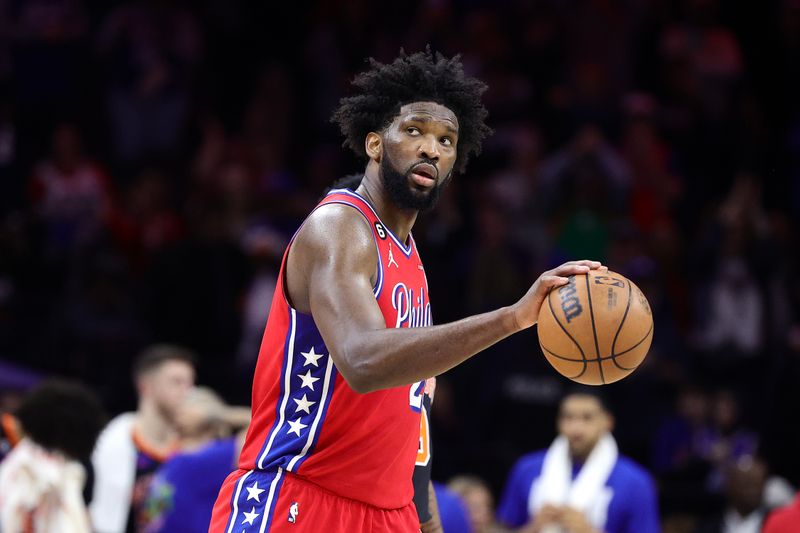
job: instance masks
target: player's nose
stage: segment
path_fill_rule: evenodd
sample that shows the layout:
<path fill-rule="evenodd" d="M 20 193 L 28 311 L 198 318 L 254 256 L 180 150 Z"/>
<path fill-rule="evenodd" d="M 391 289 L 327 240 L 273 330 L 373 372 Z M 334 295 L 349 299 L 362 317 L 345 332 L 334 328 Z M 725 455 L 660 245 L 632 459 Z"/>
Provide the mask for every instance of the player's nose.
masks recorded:
<path fill-rule="evenodd" d="M 430 135 L 423 137 L 418 147 L 418 154 L 420 158 L 438 161 L 440 154 L 435 137 Z"/>

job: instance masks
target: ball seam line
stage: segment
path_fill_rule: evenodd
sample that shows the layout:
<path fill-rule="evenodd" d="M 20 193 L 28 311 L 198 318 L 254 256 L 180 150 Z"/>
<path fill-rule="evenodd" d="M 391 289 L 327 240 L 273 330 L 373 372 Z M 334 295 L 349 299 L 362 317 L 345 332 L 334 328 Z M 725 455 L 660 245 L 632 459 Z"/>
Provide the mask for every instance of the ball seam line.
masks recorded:
<path fill-rule="evenodd" d="M 628 298 L 626 308 L 623 316 L 613 340 L 611 348 L 611 359 L 614 364 L 618 368 L 622 370 L 630 370 L 623 367 L 617 363 L 616 358 L 615 348 L 617 340 L 629 312 L 632 298 L 632 286 L 630 281 L 626 277 L 626 281 L 628 286 Z"/>
<path fill-rule="evenodd" d="M 653 327 L 652 324 L 650 328 L 647 332 L 638 342 L 629 348 L 616 354 L 615 356 L 606 356 L 599 358 L 600 361 L 604 361 L 612 359 L 612 357 L 620 357 L 630 352 L 638 347 L 650 337 L 653 331 Z M 560 355 L 557 354 L 543 345 L 540 340 L 540 347 L 549 353 L 554 357 L 566 361 L 578 363 L 585 362 L 580 359 L 575 359 Z M 634 370 L 639 366 L 630 368 L 620 366 L 620 368 L 627 371 Z"/>
<path fill-rule="evenodd" d="M 591 286 L 589 282 L 589 275 L 587 272 L 586 277 L 587 298 L 589 305 L 592 328 L 596 351 L 596 359 L 598 363 L 600 377 L 603 384 L 606 383 L 603 370 L 601 357 L 599 351 L 599 345 L 597 337 L 596 327 L 594 319 L 593 306 L 591 294 Z"/>

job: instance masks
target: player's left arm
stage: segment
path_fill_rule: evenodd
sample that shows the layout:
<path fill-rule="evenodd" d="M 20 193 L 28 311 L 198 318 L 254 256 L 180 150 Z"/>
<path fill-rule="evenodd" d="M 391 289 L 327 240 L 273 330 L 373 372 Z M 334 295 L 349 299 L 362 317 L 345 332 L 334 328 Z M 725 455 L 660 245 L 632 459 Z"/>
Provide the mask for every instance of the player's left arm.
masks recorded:
<path fill-rule="evenodd" d="M 628 519 L 626 522 L 626 533 L 661 533 L 656 490 L 653 480 L 646 472 L 642 471 L 637 478 L 637 482 L 632 484 L 628 500 Z"/>
<path fill-rule="evenodd" d="M 530 522 L 527 503 L 529 491 L 533 481 L 528 474 L 522 461 L 518 461 L 513 467 L 509 474 L 498 505 L 495 518 L 499 526 L 503 527 L 507 531 L 513 531 Z"/>

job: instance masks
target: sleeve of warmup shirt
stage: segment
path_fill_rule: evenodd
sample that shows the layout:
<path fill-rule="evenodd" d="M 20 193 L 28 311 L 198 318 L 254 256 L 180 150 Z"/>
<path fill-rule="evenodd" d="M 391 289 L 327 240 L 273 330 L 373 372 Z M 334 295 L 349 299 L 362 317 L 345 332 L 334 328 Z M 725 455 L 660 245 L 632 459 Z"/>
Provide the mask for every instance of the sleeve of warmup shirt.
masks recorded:
<path fill-rule="evenodd" d="M 420 441 L 415 468 L 413 473 L 414 501 L 418 515 L 421 524 L 430 520 L 432 517 L 429 501 L 429 490 L 431 478 L 432 460 L 432 454 L 430 432 L 429 413 L 432 401 L 430 396 L 427 393 L 423 395 L 423 402 L 420 427 Z"/>

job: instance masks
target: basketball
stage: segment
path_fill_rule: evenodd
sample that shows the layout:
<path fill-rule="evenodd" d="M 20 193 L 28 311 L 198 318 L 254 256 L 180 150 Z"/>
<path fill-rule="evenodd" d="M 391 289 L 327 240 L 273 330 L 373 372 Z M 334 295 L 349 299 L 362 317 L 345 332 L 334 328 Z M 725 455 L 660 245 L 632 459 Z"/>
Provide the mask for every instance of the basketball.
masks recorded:
<path fill-rule="evenodd" d="M 568 284 L 551 290 L 541 308 L 538 323 L 538 336 L 542 351 L 549 362 L 559 373 L 572 380 L 586 385 L 601 385 L 615 382 L 632 373 L 644 360 L 651 344 L 653 333 L 653 317 L 648 301 L 638 287 L 622 275 L 609 271 L 592 270 L 587 274 L 570 276 Z"/>

